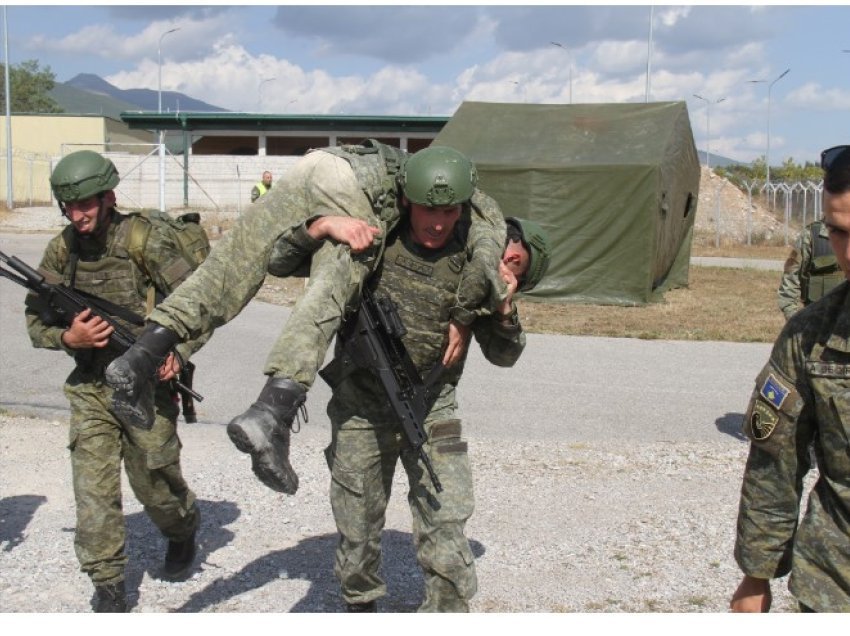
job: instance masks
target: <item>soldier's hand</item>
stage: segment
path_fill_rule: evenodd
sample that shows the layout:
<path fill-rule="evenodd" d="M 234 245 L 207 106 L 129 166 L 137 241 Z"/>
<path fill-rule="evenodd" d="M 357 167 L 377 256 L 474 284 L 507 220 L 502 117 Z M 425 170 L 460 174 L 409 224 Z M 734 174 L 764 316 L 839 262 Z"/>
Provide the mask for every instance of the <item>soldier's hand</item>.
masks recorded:
<path fill-rule="evenodd" d="M 87 308 L 75 316 L 70 326 L 62 334 L 61 339 L 66 346 L 72 349 L 95 348 L 103 348 L 108 345 L 110 336 L 114 330 L 112 326 L 100 317 L 93 315 L 90 309 Z"/>
<path fill-rule="evenodd" d="M 314 220 L 307 229 L 309 235 L 313 238 L 319 240 L 330 238 L 338 242 L 349 245 L 352 253 L 358 253 L 369 249 L 373 244 L 374 239 L 381 234 L 381 229 L 370 225 L 365 221 L 357 218 L 346 216 L 323 216 Z"/>
<path fill-rule="evenodd" d="M 745 575 L 732 597 L 730 601 L 730 608 L 732 612 L 739 613 L 764 613 L 769 611 L 772 603 L 772 598 L 769 581 L 764 579 L 759 579 Z"/>
<path fill-rule="evenodd" d="M 160 381 L 167 381 L 172 379 L 179 375 L 181 368 L 178 357 L 171 351 L 163 364 L 158 368 L 158 377 Z"/>
<path fill-rule="evenodd" d="M 451 367 L 462 359 L 467 349 L 471 334 L 471 328 L 453 320 L 449 322 L 448 338 L 448 342 L 443 359 L 443 365 L 447 367 Z"/>
<path fill-rule="evenodd" d="M 512 309 L 511 305 L 513 296 L 516 292 L 518 285 L 518 281 L 514 273 L 501 261 L 499 264 L 499 275 L 501 279 L 505 284 L 507 288 L 507 293 L 504 301 L 499 308 L 499 312 L 504 315 L 507 315 L 511 313 Z"/>

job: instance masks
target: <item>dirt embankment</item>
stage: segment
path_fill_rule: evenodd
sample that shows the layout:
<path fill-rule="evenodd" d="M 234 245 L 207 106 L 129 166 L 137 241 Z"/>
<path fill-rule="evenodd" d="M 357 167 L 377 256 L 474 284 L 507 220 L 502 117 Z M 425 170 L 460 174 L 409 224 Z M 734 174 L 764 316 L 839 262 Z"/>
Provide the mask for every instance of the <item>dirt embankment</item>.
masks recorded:
<path fill-rule="evenodd" d="M 695 244 L 715 244 L 719 238 L 721 244 L 739 244 L 747 242 L 748 232 L 753 244 L 764 244 L 771 245 L 783 242 L 785 237 L 784 222 L 775 214 L 767 210 L 758 191 L 754 189 L 751 202 L 749 194 L 703 166 L 701 170 L 701 175 L 697 214 L 695 221 Z M 800 228 L 796 226 L 790 230 L 795 237 Z"/>

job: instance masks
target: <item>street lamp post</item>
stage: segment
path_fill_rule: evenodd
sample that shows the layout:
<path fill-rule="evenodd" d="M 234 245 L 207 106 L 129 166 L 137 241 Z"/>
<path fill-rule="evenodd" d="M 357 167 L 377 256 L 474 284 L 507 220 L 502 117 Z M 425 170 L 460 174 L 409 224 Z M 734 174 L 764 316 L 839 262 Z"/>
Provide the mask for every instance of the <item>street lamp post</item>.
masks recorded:
<path fill-rule="evenodd" d="M 271 78 L 268 78 L 261 81 L 258 86 L 258 112 L 262 112 L 262 87 L 267 83 L 276 80 L 276 76 Z"/>
<path fill-rule="evenodd" d="M 710 149 L 710 112 L 712 104 L 718 104 L 725 101 L 725 97 L 713 101 L 696 94 L 692 95 L 706 103 L 706 118 L 707 122 L 706 127 L 706 162 L 709 172 L 711 168 L 710 161 L 711 152 Z"/>
<path fill-rule="evenodd" d="M 653 43 L 653 27 L 654 5 L 650 5 L 649 28 L 647 47 L 646 81 L 645 102 L 648 103 L 650 98 L 651 86 L 651 63 Z"/>
<path fill-rule="evenodd" d="M 768 90 L 767 130 L 766 151 L 765 159 L 766 167 L 766 186 L 770 186 L 770 131 L 771 97 L 772 86 L 777 83 L 777 82 L 790 72 L 790 68 L 788 68 L 771 82 L 769 83 Z M 767 83 L 769 80 L 750 80 L 749 83 Z"/>
<path fill-rule="evenodd" d="M 164 132 L 161 128 L 158 133 L 159 143 L 159 162 L 160 184 L 160 193 L 159 202 L 160 211 L 165 211 L 165 157 Z M 176 27 L 165 32 L 160 36 L 158 46 L 158 114 L 162 114 L 162 68 L 161 51 L 163 38 L 169 34 L 177 31 L 181 28 Z"/>
<path fill-rule="evenodd" d="M 573 102 L 573 65 L 571 60 L 569 71 L 569 103 L 572 104 Z M 566 52 L 568 51 L 561 43 L 553 41 L 549 42 L 555 46 L 560 48 Z"/>

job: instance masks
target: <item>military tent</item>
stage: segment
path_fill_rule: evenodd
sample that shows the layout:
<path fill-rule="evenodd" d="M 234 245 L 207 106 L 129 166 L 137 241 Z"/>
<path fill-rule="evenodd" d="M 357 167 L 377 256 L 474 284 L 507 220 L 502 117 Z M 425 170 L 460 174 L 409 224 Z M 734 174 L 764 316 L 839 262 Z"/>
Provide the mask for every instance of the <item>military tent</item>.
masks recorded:
<path fill-rule="evenodd" d="M 552 257 L 549 270 L 540 285 L 526 296 L 547 301 L 626 305 L 639 305 L 662 299 L 664 290 L 687 285 L 691 242 L 699 187 L 700 167 L 685 103 L 547 105 L 463 102 L 433 143 L 450 146 L 468 155 L 478 167 L 481 189 L 498 201 L 505 215 L 529 218 L 542 224 L 549 233 Z"/>

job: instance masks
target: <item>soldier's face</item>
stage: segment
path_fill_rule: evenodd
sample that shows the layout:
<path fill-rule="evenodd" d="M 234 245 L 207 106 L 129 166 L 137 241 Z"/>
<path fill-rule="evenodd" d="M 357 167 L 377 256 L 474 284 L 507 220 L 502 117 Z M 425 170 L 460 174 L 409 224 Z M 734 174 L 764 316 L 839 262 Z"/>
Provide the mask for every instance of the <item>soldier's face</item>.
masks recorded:
<path fill-rule="evenodd" d="M 445 246 L 451 237 L 462 210 L 462 205 L 430 207 L 410 202 L 410 222 L 412 239 L 418 244 L 429 249 L 439 249 Z"/>
<path fill-rule="evenodd" d="M 844 273 L 846 278 L 850 279 L 850 192 L 835 194 L 823 190 L 823 219 L 829 231 L 830 243 L 839 265 Z"/>
<path fill-rule="evenodd" d="M 523 278 L 528 269 L 530 261 L 530 257 L 528 252 L 520 241 L 509 240 L 502 257 L 502 261 L 505 265 L 516 277 L 519 281 Z"/>
<path fill-rule="evenodd" d="M 113 191 L 109 191 L 100 196 L 96 195 L 87 199 L 64 204 L 64 214 L 71 222 L 78 233 L 84 235 L 94 234 L 103 221 L 102 211 L 111 208 L 115 203 L 115 196 Z"/>

